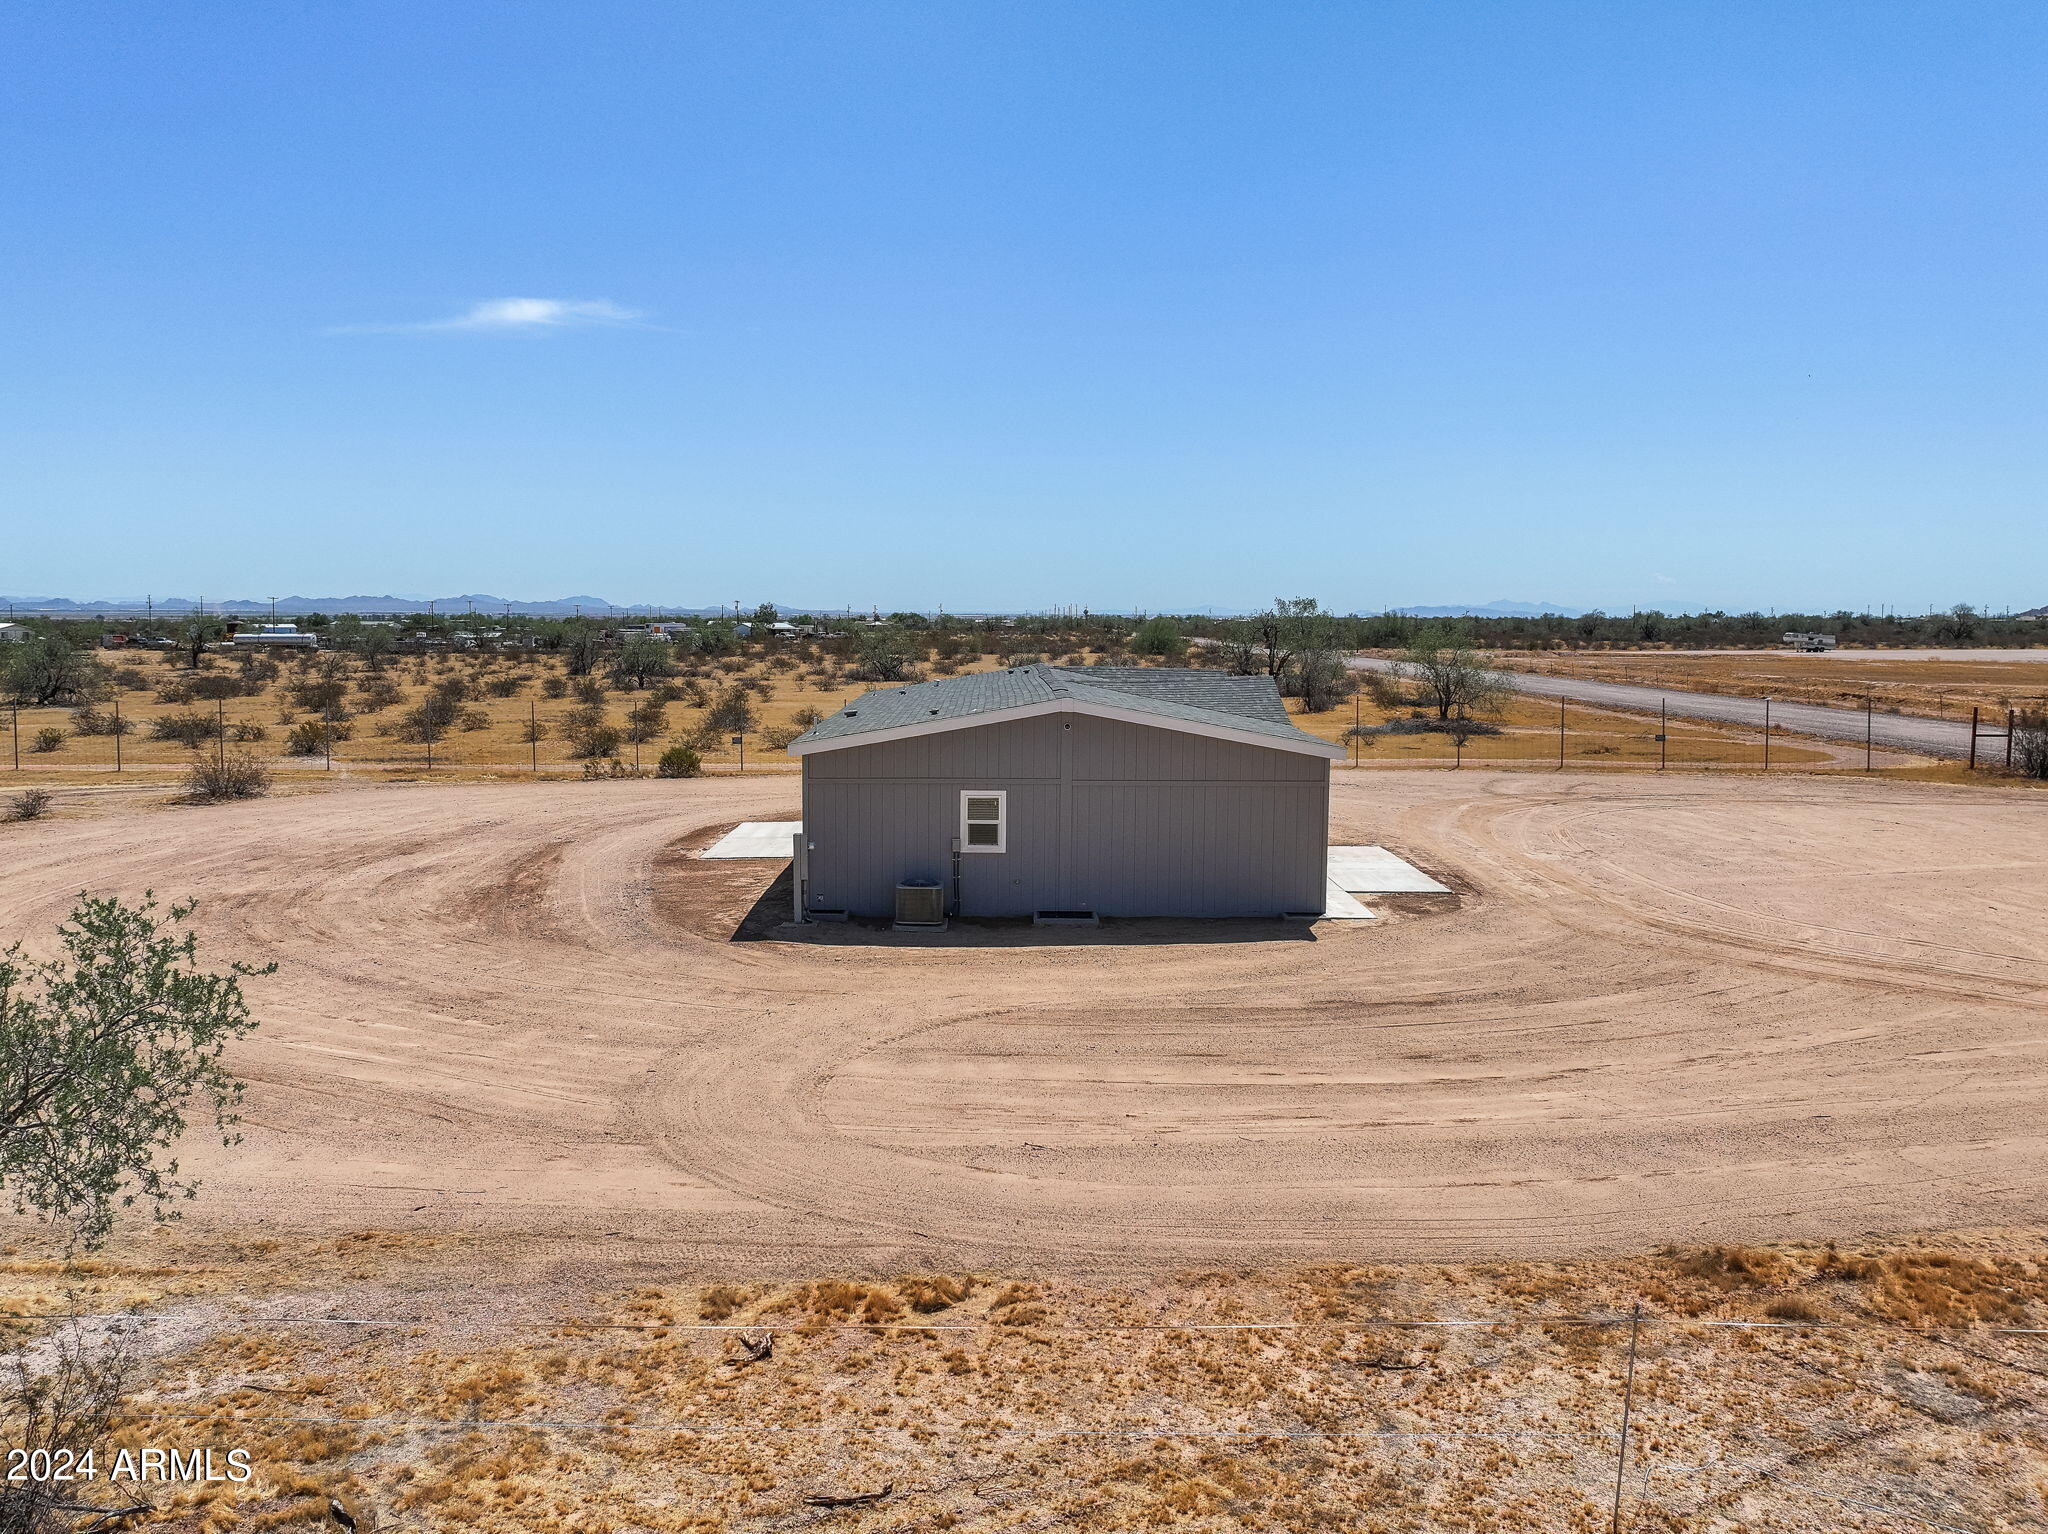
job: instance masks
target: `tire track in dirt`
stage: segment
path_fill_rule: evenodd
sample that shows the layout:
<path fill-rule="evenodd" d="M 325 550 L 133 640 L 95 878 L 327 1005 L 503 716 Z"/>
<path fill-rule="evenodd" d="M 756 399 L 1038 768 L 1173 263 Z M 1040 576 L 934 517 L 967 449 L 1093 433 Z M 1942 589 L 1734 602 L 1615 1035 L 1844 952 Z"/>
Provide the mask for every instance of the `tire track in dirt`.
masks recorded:
<path fill-rule="evenodd" d="M 253 1083 L 249 1142 L 232 1154 L 192 1148 L 225 1218 L 316 1226 L 373 1219 L 671 1244 L 705 1263 L 815 1266 L 821 1248 L 855 1261 L 1006 1262 L 1092 1269 L 1333 1256 L 1555 1255 L 1709 1234 L 1723 1240 L 2038 1219 L 2048 1159 L 2035 1105 L 2048 1074 L 2048 938 L 2021 918 L 2048 905 L 2039 800 L 1923 785 L 1386 772 L 1337 782 L 1338 837 L 1395 845 L 1466 893 L 1369 922 L 1301 928 L 1169 924 L 916 942 L 837 928 L 735 943 L 675 916 L 714 889 L 670 850 L 722 823 L 789 816 L 796 785 L 782 780 L 354 788 L 219 810 L 141 811 L 20 828 L 6 839 L 0 917 L 10 934 L 46 932 L 77 887 L 204 897 L 202 934 L 218 953 L 281 961 L 281 976 L 250 987 L 266 1025 L 238 1062 Z"/>

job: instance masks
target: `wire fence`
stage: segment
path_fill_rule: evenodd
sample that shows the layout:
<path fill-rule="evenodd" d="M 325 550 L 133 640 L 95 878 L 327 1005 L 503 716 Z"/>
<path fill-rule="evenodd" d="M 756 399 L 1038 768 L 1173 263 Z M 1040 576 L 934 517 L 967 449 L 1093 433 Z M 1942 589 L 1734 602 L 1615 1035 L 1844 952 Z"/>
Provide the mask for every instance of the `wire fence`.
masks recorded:
<path fill-rule="evenodd" d="M 1809 1528 L 1816 1510 L 1837 1509 L 1854 1521 L 1821 1527 L 1914 1527 L 1977 1534 L 2003 1527 L 1950 1492 L 1869 1461 L 1871 1452 L 1902 1431 L 2037 1435 L 2048 1413 L 2032 1381 L 2048 1377 L 2038 1357 L 2004 1358 L 1966 1341 L 2002 1339 L 2023 1348 L 2048 1334 L 2048 1326 L 1907 1324 L 1874 1317 L 1757 1320 L 1655 1311 L 1560 1311 L 1502 1316 L 1392 1314 L 1338 1319 L 1057 1321 L 939 1320 L 648 1321 L 566 1317 L 543 1328 L 556 1337 L 618 1332 L 771 1340 L 833 1334 L 1151 1335 L 1164 1341 L 1230 1334 L 1309 1334 L 1336 1337 L 1434 1331 L 1467 1337 L 1580 1327 L 1628 1336 L 1627 1366 L 1614 1387 L 1611 1422 L 1569 1428 L 1522 1420 L 1487 1422 L 1495 1409 L 1475 1404 L 1468 1425 L 1241 1420 L 1256 1407 L 1181 1399 L 1122 1421 L 880 1421 L 850 1409 L 813 1422 L 728 1414 L 486 1414 L 475 1408 L 444 1415 L 343 1408 L 327 1412 L 269 1408 L 236 1397 L 244 1391 L 280 1393 L 280 1386 L 224 1383 L 208 1401 L 136 1400 L 118 1414 L 125 1423 L 204 1424 L 213 1430 L 337 1429 L 389 1444 L 410 1435 L 566 1434 L 665 1439 L 669 1451 L 687 1455 L 691 1442 L 837 1443 L 832 1463 L 907 1465 L 1008 1445 L 1133 1446 L 1159 1441 L 1257 1455 L 1259 1445 L 1346 1446 L 1453 1455 L 1524 1452 L 1537 1458 L 1501 1463 L 1499 1479 L 1572 1490 L 1581 1500 L 1598 1500 L 1608 1530 L 1705 1528 L 1729 1504 L 1769 1493 L 1798 1503 Z M 1955 1348 L 2020 1380 L 1977 1407 L 1942 1416 L 1880 1380 L 1849 1381 L 1844 1399 L 1874 1405 L 1897 1416 L 1874 1425 L 1845 1409 L 1837 1420 L 1803 1421 L 1797 1436 L 1764 1422 L 1732 1423 L 1701 1435 L 1687 1412 L 1682 1390 L 1665 1378 L 1644 1396 L 1636 1362 L 1653 1335 L 1666 1339 L 1656 1361 L 1667 1366 L 1677 1335 L 1715 1333 L 1787 1337 L 1849 1334 Z M 240 1327 L 434 1328 L 435 1317 L 232 1312 L 207 1318 L 221 1330 Z M 1411 1363 L 1332 1361 L 1330 1368 L 1430 1369 L 1480 1378 L 1526 1360 L 1511 1349 Z M 119 1326 L 190 1322 L 190 1315 L 67 1310 L 5 1316 L 19 1323 L 74 1321 Z M 891 1482 L 883 1492 L 808 1499 L 820 1507 L 940 1490 Z M 1763 1364 L 1828 1376 L 1826 1364 L 1765 1350 Z M 1671 1440 L 1682 1428 L 1692 1431 L 1693 1452 L 1683 1454 Z M 1469 1472 L 1490 1485 L 1495 1461 L 1485 1459 Z"/>

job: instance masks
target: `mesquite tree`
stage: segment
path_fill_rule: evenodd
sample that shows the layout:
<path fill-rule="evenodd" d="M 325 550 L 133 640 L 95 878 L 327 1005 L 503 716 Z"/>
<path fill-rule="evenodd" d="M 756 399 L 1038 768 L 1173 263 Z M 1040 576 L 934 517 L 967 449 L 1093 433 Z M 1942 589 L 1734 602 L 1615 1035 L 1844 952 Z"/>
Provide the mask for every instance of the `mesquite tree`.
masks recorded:
<path fill-rule="evenodd" d="M 173 904 L 163 914 L 147 892 L 139 906 L 84 895 L 58 933 L 65 957 L 44 962 L 25 959 L 18 944 L 0 953 L 0 1181 L 18 1208 L 70 1226 L 75 1239 L 90 1248 L 105 1240 L 118 1209 L 145 1202 L 159 1220 L 172 1217 L 172 1201 L 194 1196 L 197 1188 L 165 1154 L 185 1130 L 188 1106 L 207 1116 L 229 1145 L 243 1086 L 221 1063 L 225 1048 L 256 1027 L 241 992 L 240 978 L 273 973 L 276 967 L 232 963 L 224 974 L 200 970 L 194 933 L 167 931 L 190 916 L 194 903 Z"/>

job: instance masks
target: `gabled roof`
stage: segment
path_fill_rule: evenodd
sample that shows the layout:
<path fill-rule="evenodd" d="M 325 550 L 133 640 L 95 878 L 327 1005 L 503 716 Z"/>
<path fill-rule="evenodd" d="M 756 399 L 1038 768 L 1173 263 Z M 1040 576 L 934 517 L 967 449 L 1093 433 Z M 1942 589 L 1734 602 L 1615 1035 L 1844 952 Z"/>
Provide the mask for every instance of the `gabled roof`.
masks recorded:
<path fill-rule="evenodd" d="M 794 756 L 1058 712 L 1076 712 L 1333 759 L 1344 756 L 1344 749 L 1299 730 L 1289 719 L 1275 681 L 1265 676 L 1240 677 L 1211 671 L 1126 667 L 1069 668 L 1039 664 L 871 690 L 789 744 Z"/>

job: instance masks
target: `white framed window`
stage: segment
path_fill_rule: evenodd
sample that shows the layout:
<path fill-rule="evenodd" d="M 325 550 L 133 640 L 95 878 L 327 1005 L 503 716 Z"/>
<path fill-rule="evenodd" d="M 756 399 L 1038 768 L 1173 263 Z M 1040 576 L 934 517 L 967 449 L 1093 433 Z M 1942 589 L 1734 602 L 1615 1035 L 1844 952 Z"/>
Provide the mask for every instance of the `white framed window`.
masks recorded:
<path fill-rule="evenodd" d="M 964 790 L 960 796 L 960 846 L 964 853 L 1003 853 L 1006 849 L 1007 811 L 1005 790 Z"/>

